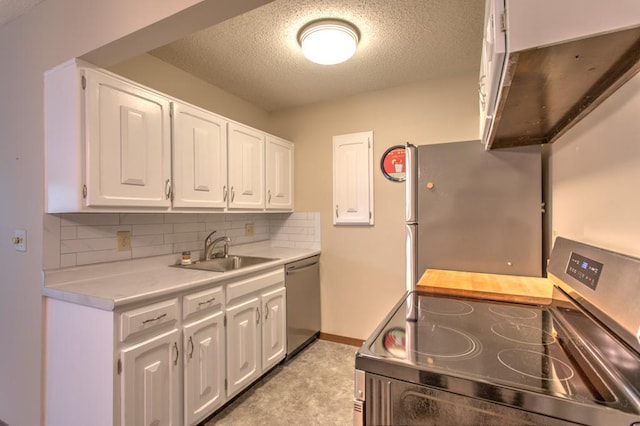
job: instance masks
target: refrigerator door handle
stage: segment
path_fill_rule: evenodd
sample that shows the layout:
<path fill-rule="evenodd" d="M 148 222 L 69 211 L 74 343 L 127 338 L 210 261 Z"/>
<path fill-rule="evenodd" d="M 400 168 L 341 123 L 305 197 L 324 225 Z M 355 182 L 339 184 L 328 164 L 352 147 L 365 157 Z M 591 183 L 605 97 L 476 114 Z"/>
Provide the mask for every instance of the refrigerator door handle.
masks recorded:
<path fill-rule="evenodd" d="M 417 203 L 418 169 L 418 152 L 417 147 L 407 142 L 405 149 L 406 175 L 405 185 L 406 197 L 406 210 L 405 217 L 407 223 L 417 223 Z"/>
<path fill-rule="evenodd" d="M 417 263 L 417 224 L 407 224 L 406 227 L 406 290 L 411 291 L 415 290 L 418 279 Z"/>

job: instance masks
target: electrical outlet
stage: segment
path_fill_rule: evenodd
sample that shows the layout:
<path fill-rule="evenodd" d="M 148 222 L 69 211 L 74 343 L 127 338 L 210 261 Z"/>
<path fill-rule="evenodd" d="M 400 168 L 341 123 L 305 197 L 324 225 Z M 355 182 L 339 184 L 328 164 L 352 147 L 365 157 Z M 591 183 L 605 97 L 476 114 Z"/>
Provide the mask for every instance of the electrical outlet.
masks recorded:
<path fill-rule="evenodd" d="M 246 223 L 245 226 L 245 236 L 253 237 L 254 235 L 254 224 L 252 223 Z"/>
<path fill-rule="evenodd" d="M 15 250 L 18 251 L 25 252 L 26 250 L 26 230 L 18 229 L 14 231 L 14 236 L 12 240 Z"/>
<path fill-rule="evenodd" d="M 117 234 L 117 247 L 118 251 L 130 251 L 131 249 L 131 232 L 129 231 L 118 231 Z"/>

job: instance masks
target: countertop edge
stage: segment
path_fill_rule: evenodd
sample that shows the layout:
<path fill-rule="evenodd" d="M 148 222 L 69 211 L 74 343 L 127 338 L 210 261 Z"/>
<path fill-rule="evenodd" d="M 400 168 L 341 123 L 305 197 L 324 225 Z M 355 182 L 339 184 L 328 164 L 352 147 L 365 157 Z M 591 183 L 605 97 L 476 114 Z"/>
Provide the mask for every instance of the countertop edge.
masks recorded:
<path fill-rule="evenodd" d="M 258 265 L 224 273 L 175 268 L 169 265 L 175 265 L 177 257 L 173 255 L 162 256 L 151 258 L 112 262 L 108 264 L 92 265 L 43 272 L 42 295 L 49 298 L 109 311 L 131 304 L 169 297 L 208 285 L 217 285 L 244 276 L 282 267 L 286 264 L 294 261 L 321 254 L 321 249 L 309 249 L 281 247 L 266 247 L 262 245 L 233 246 L 232 254 L 271 257 L 277 260 Z M 126 276 L 131 281 L 130 286 L 122 282 Z M 76 274 L 82 278 L 75 279 Z M 96 274 L 89 277 L 92 271 Z"/>

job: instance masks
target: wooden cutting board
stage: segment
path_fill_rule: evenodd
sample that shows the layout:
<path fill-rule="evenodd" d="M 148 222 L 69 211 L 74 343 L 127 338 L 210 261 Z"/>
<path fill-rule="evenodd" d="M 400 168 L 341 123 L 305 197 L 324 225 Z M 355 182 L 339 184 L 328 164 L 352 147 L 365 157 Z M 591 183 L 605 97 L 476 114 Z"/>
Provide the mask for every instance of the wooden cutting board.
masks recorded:
<path fill-rule="evenodd" d="M 417 284 L 418 289 L 439 293 L 443 293 L 471 297 L 527 303 L 547 304 L 551 302 L 553 290 L 553 283 L 546 278 L 479 273 L 431 269 L 427 269 Z"/>

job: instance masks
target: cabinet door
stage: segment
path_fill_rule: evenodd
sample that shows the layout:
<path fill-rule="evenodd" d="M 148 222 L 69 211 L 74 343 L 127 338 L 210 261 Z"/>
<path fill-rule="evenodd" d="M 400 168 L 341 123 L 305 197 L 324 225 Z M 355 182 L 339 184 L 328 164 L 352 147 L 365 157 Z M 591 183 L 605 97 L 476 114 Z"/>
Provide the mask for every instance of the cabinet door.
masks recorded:
<path fill-rule="evenodd" d="M 228 397 L 231 397 L 258 378 L 261 372 L 260 345 L 260 301 L 257 297 L 248 301 L 232 307 L 227 310 L 227 365 Z"/>
<path fill-rule="evenodd" d="M 480 118 L 480 138 L 485 145 L 488 141 L 491 124 L 494 117 L 505 57 L 506 43 L 506 33 L 503 29 L 504 11 L 504 1 L 490 0 L 485 3 L 485 14 L 484 33 L 481 57 L 479 84 L 478 90 L 479 94 Z"/>
<path fill-rule="evenodd" d="M 86 160 L 87 206 L 150 207 L 169 207 L 170 165 L 170 128 L 169 103 L 168 99 L 139 87 L 91 70 L 86 70 Z"/>
<path fill-rule="evenodd" d="M 266 145 L 266 206 L 267 210 L 293 210 L 293 158 L 294 148 L 292 143 L 268 135 Z"/>
<path fill-rule="evenodd" d="M 200 109 L 179 103 L 173 103 L 173 173 L 174 191 L 173 207 L 193 207 L 222 208 L 226 207 L 227 181 L 227 121 L 216 115 Z"/>
<path fill-rule="evenodd" d="M 348 225 L 373 225 L 373 132 L 364 132 L 337 136 L 333 136 L 333 196 L 334 206 L 333 223 L 337 225 L 343 224 Z"/>
<path fill-rule="evenodd" d="M 179 365 L 178 328 L 170 331 L 133 346 L 127 348 L 121 351 L 122 370 L 121 375 L 121 396 L 122 426 L 173 425 L 178 425 L 180 421 L 179 408 L 179 383 L 178 379 Z"/>
<path fill-rule="evenodd" d="M 220 311 L 215 314 L 185 326 L 183 335 L 184 361 L 184 399 L 185 425 L 193 425 L 204 419 L 225 401 L 224 383 L 225 375 L 225 352 L 224 312 Z"/>
<path fill-rule="evenodd" d="M 264 209 L 264 198 L 264 134 L 256 130 L 230 122 L 228 131 L 229 173 L 229 208 L 236 209 Z"/>
<path fill-rule="evenodd" d="M 263 317 L 262 338 L 262 365 L 263 371 L 273 366 L 285 357 L 286 353 L 286 317 L 285 288 L 281 288 L 261 295 Z"/>

